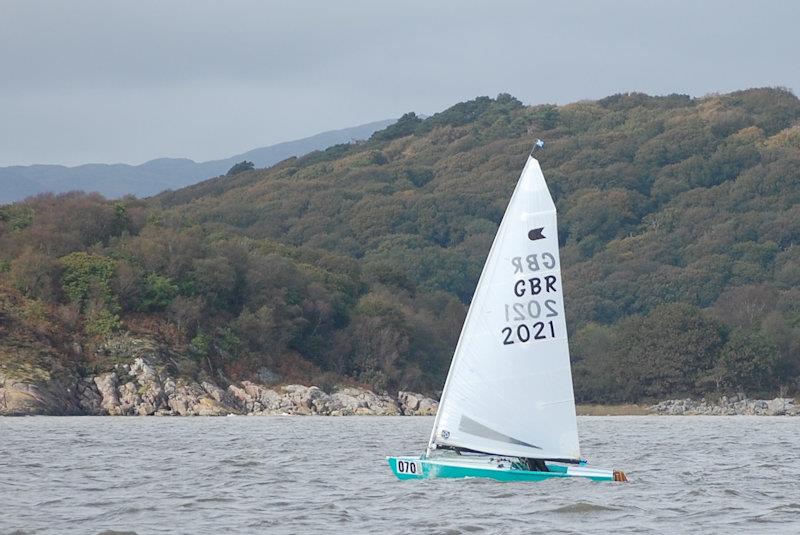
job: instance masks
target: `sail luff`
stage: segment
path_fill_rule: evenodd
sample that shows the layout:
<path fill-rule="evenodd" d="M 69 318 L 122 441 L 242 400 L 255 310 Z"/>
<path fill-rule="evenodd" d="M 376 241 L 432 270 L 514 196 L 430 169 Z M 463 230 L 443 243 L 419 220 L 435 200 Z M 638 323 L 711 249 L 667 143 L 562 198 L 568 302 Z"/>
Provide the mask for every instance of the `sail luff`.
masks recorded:
<path fill-rule="evenodd" d="M 445 402 L 448 390 L 456 363 L 459 356 L 464 351 L 461 350 L 464 337 L 464 332 L 466 328 L 470 323 L 470 319 L 474 306 L 469 306 L 454 353 L 442 393 L 440 398 L 439 409 L 436 414 L 428 445 L 426 449 L 426 456 L 429 456 L 435 441 L 435 437 L 439 422 L 442 413 L 441 409 Z M 491 258 L 494 251 L 498 243 L 501 243 L 500 236 L 504 229 L 504 223 L 507 215 L 505 213 L 498 228 L 498 232 L 493 241 L 480 275 L 473 296 L 472 302 L 474 302 L 482 288 L 481 282 L 484 280 L 486 272 L 489 267 L 488 259 Z M 520 179 L 515 186 L 510 199 L 514 199 L 520 187 L 522 180 Z M 522 174 L 524 175 L 525 171 L 533 158 L 529 156 Z"/>

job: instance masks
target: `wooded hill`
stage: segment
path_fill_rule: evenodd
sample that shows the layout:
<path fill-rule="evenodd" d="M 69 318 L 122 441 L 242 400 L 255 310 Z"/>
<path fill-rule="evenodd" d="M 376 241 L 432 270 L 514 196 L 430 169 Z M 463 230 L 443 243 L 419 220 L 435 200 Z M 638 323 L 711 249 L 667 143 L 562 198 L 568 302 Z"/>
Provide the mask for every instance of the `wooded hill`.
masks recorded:
<path fill-rule="evenodd" d="M 432 392 L 441 388 L 467 306 L 504 209 L 535 137 L 548 142 L 539 158 L 558 207 L 565 295 L 577 396 L 580 401 L 628 401 L 738 391 L 757 394 L 798 391 L 800 375 L 800 101 L 786 89 L 755 89 L 700 98 L 627 94 L 560 106 L 525 106 L 508 94 L 461 103 L 423 120 L 411 113 L 362 144 L 339 145 L 267 168 L 224 176 L 146 200 L 127 198 L 113 203 L 87 194 L 44 195 L 0 209 L 0 359 L 9 363 L 47 351 L 72 365 L 98 367 L 109 365 L 84 349 L 119 328 L 153 334 L 196 360 L 197 366 L 231 378 L 247 378 L 267 368 L 288 379 L 330 384 L 344 377 L 382 389 L 404 388 Z"/>

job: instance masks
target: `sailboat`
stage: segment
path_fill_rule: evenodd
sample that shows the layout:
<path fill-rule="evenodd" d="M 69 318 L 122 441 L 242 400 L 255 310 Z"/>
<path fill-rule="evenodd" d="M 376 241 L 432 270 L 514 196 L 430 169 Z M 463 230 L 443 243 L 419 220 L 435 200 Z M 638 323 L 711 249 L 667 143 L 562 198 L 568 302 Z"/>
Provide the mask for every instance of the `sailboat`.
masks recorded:
<path fill-rule="evenodd" d="M 484 266 L 459 338 L 442 394 L 425 455 L 386 457 L 391 469 L 399 479 L 484 477 L 502 481 L 539 481 L 554 478 L 577 477 L 600 481 L 628 481 L 622 471 L 590 468 L 581 458 L 569 355 L 558 245 L 556 208 L 547 186 L 539 163 L 531 151 L 508 205 Z M 544 144 L 538 140 L 534 150 Z"/>

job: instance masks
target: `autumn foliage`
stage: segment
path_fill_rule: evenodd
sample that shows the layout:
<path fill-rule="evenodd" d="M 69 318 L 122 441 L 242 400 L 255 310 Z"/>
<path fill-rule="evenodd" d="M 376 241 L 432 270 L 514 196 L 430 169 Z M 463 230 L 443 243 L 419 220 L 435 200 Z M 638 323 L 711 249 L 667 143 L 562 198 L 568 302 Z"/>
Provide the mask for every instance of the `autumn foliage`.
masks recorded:
<path fill-rule="evenodd" d="M 440 388 L 481 267 L 533 139 L 547 140 L 539 157 L 558 207 L 566 299 L 577 396 L 582 401 L 632 401 L 688 394 L 797 392 L 800 374 L 800 101 L 785 89 L 754 89 L 702 98 L 624 94 L 561 106 L 525 106 L 509 95 L 467 101 L 423 120 L 412 113 L 363 143 L 336 146 L 262 170 L 242 170 L 146 200 L 131 198 L 111 201 L 92 194 L 43 195 L 0 208 L 0 286 L 38 306 L 50 329 L 70 331 L 79 340 L 93 340 L 115 331 L 145 329 L 159 333 L 211 371 L 244 377 L 266 367 L 308 381 L 315 374 L 349 378 L 381 388 L 407 388 L 431 392 Z"/>

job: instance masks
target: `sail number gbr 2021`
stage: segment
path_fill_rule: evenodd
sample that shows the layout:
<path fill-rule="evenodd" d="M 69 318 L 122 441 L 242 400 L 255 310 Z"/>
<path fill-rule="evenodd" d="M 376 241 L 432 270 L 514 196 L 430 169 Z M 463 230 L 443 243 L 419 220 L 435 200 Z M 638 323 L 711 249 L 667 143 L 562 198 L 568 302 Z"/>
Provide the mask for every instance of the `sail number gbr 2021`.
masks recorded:
<path fill-rule="evenodd" d="M 555 338 L 555 329 L 553 321 L 542 322 L 540 321 L 530 325 L 526 324 L 520 324 L 513 327 L 504 327 L 502 330 L 504 345 L 510 345 L 516 343 L 525 343 L 530 341 L 550 339 Z"/>

